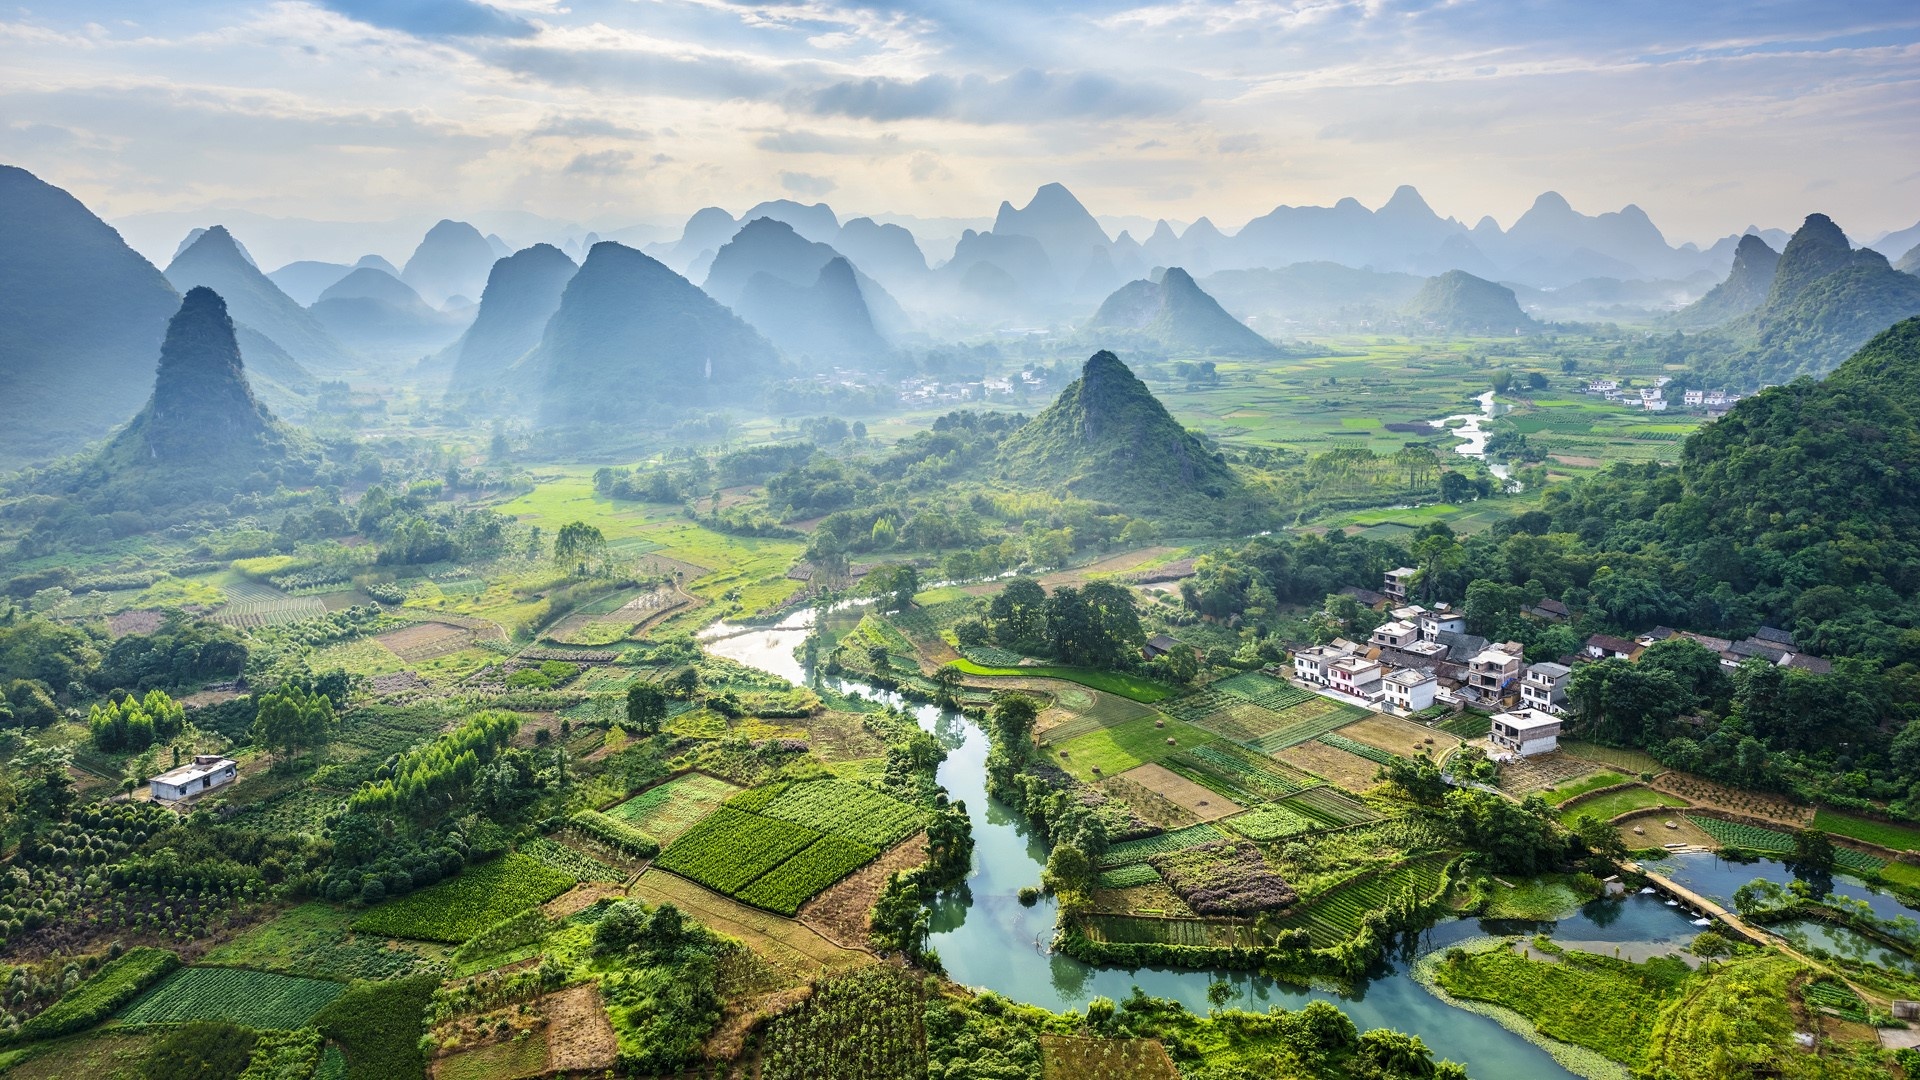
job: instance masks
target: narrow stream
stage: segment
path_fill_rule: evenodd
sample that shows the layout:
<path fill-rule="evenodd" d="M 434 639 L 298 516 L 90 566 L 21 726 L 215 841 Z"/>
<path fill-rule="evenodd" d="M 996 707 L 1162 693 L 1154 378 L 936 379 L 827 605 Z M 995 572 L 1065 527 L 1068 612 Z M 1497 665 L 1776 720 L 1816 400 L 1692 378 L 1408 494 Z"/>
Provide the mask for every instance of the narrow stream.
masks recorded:
<path fill-rule="evenodd" d="M 1462 456 L 1484 461 L 1488 441 L 1491 434 L 1485 427 L 1486 423 L 1499 414 L 1502 407 L 1495 399 L 1495 391 L 1490 390 L 1476 396 L 1481 411 L 1474 414 L 1458 414 L 1427 422 L 1437 429 L 1446 429 L 1453 435 L 1463 441 L 1454 447 L 1454 452 Z M 1511 468 L 1503 464 L 1491 464 L 1488 469 L 1493 475 L 1503 480 L 1511 479 Z M 1461 425 L 1455 428 L 1448 428 L 1455 420 Z"/>
<path fill-rule="evenodd" d="M 1446 1005 L 1410 978 L 1408 961 L 1396 958 L 1382 965 L 1376 976 L 1349 993 L 1303 989 L 1247 973 L 1145 968 L 1134 970 L 1092 966 L 1045 950 L 1054 930 L 1055 902 L 1046 897 L 1031 907 L 1022 906 L 1015 895 L 1022 886 L 1038 884 L 1047 854 L 1045 845 L 1017 815 L 985 794 L 985 766 L 988 744 L 986 733 L 964 716 L 906 702 L 892 694 L 856 683 L 835 683 L 836 688 L 906 708 L 950 750 L 937 776 L 950 795 L 968 806 L 976 846 L 973 867 L 962 890 L 937 904 L 930 941 L 954 981 L 1056 1011 L 1078 1009 L 1098 995 L 1121 1001 L 1135 985 L 1152 996 L 1173 999 L 1202 1014 L 1208 1009 L 1207 990 L 1218 979 L 1234 987 L 1232 1006 L 1260 1011 L 1273 1004 L 1295 1009 L 1311 1000 L 1329 1000 L 1344 1010 L 1362 1030 L 1383 1026 L 1420 1036 L 1437 1058 L 1463 1062 L 1476 1080 L 1554 1080 L 1573 1076 L 1547 1053 L 1485 1017 Z M 1638 957 L 1679 950 L 1698 932 L 1679 909 L 1665 907 L 1657 897 L 1634 895 L 1619 900 L 1596 901 L 1556 923 L 1533 924 L 1464 919 L 1443 922 L 1419 936 L 1418 953 L 1480 935 L 1545 932 L 1572 947 Z M 801 610 L 766 628 L 712 627 L 700 636 L 710 652 L 803 683 L 807 674 L 794 655 L 812 624 L 813 612 Z"/>

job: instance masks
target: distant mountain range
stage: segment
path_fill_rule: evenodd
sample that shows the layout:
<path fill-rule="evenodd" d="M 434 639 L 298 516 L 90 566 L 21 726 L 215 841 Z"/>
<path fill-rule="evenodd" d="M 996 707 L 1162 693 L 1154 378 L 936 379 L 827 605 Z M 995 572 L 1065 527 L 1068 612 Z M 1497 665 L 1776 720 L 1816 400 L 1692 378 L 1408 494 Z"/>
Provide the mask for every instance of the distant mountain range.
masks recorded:
<path fill-rule="evenodd" d="M 209 287 L 225 299 L 228 311 L 238 325 L 242 350 L 250 355 L 254 372 L 287 386 L 306 386 L 314 376 L 331 377 L 356 367 L 360 360 L 310 313 L 292 300 L 244 256 L 237 242 L 224 226 L 214 225 L 191 242 L 167 267 L 167 278 L 182 292 L 197 286 Z M 254 334 L 268 341 L 273 349 L 260 349 Z"/>
<path fill-rule="evenodd" d="M 524 355 L 538 344 L 549 320 L 559 308 L 564 290 L 579 268 L 572 259 L 553 246 L 540 243 L 495 262 L 471 325 L 442 357 L 452 367 L 447 394 L 450 399 L 476 395 L 497 397 L 508 390 L 512 371 Z"/>

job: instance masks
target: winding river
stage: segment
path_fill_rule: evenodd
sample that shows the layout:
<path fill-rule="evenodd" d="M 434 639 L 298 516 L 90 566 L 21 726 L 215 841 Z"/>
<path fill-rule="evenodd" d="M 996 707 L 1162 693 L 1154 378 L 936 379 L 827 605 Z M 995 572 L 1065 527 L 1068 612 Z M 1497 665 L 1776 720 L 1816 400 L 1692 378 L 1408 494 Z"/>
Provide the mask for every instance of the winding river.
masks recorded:
<path fill-rule="evenodd" d="M 1012 811 L 986 796 L 984 767 L 989 743 L 984 732 L 964 716 L 906 702 L 892 694 L 856 683 L 837 683 L 836 688 L 905 707 L 950 750 L 937 776 L 952 797 L 967 804 L 976 845 L 973 866 L 962 890 L 940 902 L 934 912 L 931 942 L 954 981 L 1053 1010 L 1079 1009 L 1096 996 L 1122 1000 L 1134 987 L 1205 1013 L 1209 985 L 1222 979 L 1234 988 L 1233 1006 L 1261 1011 L 1271 1004 L 1294 1009 L 1311 1000 L 1329 1000 L 1344 1010 L 1361 1029 L 1388 1027 L 1420 1036 L 1437 1057 L 1465 1063 L 1475 1080 L 1556 1080 L 1573 1076 L 1547 1053 L 1488 1018 L 1450 1006 L 1422 988 L 1409 974 L 1410 960 L 1400 956 L 1383 964 L 1373 978 L 1349 992 L 1299 988 L 1246 973 L 1145 968 L 1134 970 L 1092 966 L 1046 950 L 1056 918 L 1052 899 L 1046 897 L 1031 907 L 1022 906 L 1015 895 L 1022 886 L 1038 884 L 1047 854 L 1044 844 Z M 1552 924 L 1512 923 L 1465 919 L 1444 922 L 1421 934 L 1417 949 L 1421 953 L 1479 935 L 1545 932 L 1569 946 L 1636 957 L 1678 950 L 1698 932 L 1679 909 L 1667 907 L 1657 897 L 1636 895 L 1594 903 Z M 807 673 L 794 655 L 812 625 L 813 611 L 797 612 L 770 626 L 751 627 L 715 623 L 700 636 L 710 652 L 804 684 Z"/>

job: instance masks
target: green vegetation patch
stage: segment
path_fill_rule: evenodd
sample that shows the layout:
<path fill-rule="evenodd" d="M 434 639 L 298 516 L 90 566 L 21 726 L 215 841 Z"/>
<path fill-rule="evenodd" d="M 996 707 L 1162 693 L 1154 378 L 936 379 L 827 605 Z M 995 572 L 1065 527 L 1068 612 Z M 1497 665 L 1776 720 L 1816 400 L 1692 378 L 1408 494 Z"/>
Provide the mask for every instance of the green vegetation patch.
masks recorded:
<path fill-rule="evenodd" d="M 918 829 L 922 823 L 921 813 L 904 803 L 860 785 L 837 780 L 820 780 L 796 784 L 779 794 L 759 813 L 827 833 L 834 834 L 876 849 L 887 847 Z"/>
<path fill-rule="evenodd" d="M 1542 798 L 1551 805 L 1558 806 L 1587 793 L 1627 782 L 1629 778 L 1617 773 L 1603 770 L 1578 777 L 1555 787 L 1541 791 Z"/>
<path fill-rule="evenodd" d="M 1204 823 L 1150 837 L 1111 845 L 1097 860 L 1100 869 L 1111 869 L 1145 861 L 1149 856 L 1177 851 L 1182 849 L 1225 839 L 1225 835 L 1212 825 Z"/>
<path fill-rule="evenodd" d="M 1318 741 L 1381 765 L 1390 764 L 1400 756 L 1389 751 L 1330 732 L 1316 736 Z"/>
<path fill-rule="evenodd" d="M 341 995 L 345 988 L 342 983 L 235 968 L 193 967 L 175 972 L 120 1014 L 120 1022 L 130 1025 L 176 1024 L 202 1020 L 222 1020 L 261 1030 L 289 1030 L 305 1026 L 316 1013 Z"/>
<path fill-rule="evenodd" d="M 754 880 L 815 842 L 821 835 L 818 831 L 785 821 L 721 807 L 665 849 L 654 865 L 671 871 L 731 896 Z"/>
<path fill-rule="evenodd" d="M 1313 831 L 1322 827 L 1318 821 L 1280 805 L 1274 804 L 1259 806 L 1220 822 L 1222 826 L 1251 840 L 1259 842 L 1270 842 Z"/>
<path fill-rule="evenodd" d="M 274 919 L 254 927 L 205 955 L 205 962 L 212 965 L 253 968 L 331 980 L 387 979 L 420 972 L 436 964 L 419 950 L 434 950 L 434 946 L 400 946 L 376 934 L 353 934 L 354 912 L 323 903 L 310 902 L 293 908 Z"/>
<path fill-rule="evenodd" d="M 1144 861 L 1112 869 L 1101 871 L 1098 875 L 1098 887 L 1105 889 L 1117 889 L 1130 888 L 1156 884 L 1162 880 L 1157 870 Z"/>
<path fill-rule="evenodd" d="M 353 985 L 313 1017 L 313 1024 L 330 1042 L 340 1045 L 346 1065 L 345 1080 L 409 1080 L 425 1076 L 426 1064 L 420 1049 L 422 1017 L 440 980 L 435 975 Z M 328 1068 L 323 1060 L 323 1075 Z"/>
<path fill-rule="evenodd" d="M 627 876 L 597 859 L 545 837 L 540 837 L 521 845 L 520 852 L 581 882 L 621 882 Z"/>
<path fill-rule="evenodd" d="M 1368 710 L 1316 695 L 1287 708 L 1279 714 L 1285 721 L 1269 733 L 1246 743 L 1265 755 L 1310 740 L 1369 716 Z"/>
<path fill-rule="evenodd" d="M 1245 672 L 1211 684 L 1210 689 L 1243 698 L 1264 708 L 1278 711 L 1319 696 L 1281 680 L 1259 672 Z"/>
<path fill-rule="evenodd" d="M 540 1075 L 547 1070 L 549 1050 L 545 1033 L 536 1029 L 521 1032 L 512 1038 L 452 1054 L 435 1062 L 434 1075 L 438 1080 L 513 1080 Z"/>
<path fill-rule="evenodd" d="M 1059 665 L 1042 665 L 1003 667 L 981 665 L 964 658 L 952 662 L 957 669 L 968 675 L 982 677 L 1054 678 L 1077 683 L 1146 703 L 1157 702 L 1175 694 L 1174 688 L 1144 676 Z"/>
<path fill-rule="evenodd" d="M 1723 847 L 1731 847 L 1773 855 L 1791 855 L 1795 849 L 1793 835 L 1786 832 L 1726 821 L 1700 815 L 1687 815 L 1688 820 L 1710 835 Z M 1834 865 L 1842 869 L 1868 875 L 1880 874 L 1887 864 L 1885 860 L 1840 846 L 1834 846 Z"/>
<path fill-rule="evenodd" d="M 1897 851 L 1920 851 L 1920 828 L 1870 819 L 1827 808 L 1822 808 L 1816 811 L 1812 827 L 1826 832 Z"/>
<path fill-rule="evenodd" d="M 1280 806 L 1316 821 L 1326 828 L 1340 828 L 1376 820 L 1382 816 L 1364 804 L 1328 787 L 1321 787 L 1305 791 L 1281 801 Z"/>
<path fill-rule="evenodd" d="M 689 773 L 647 790 L 606 810 L 607 815 L 631 824 L 664 844 L 670 843 L 690 829 L 729 798 L 741 790 L 738 786 L 702 773 Z"/>
<path fill-rule="evenodd" d="M 1491 715 L 1472 712 L 1462 712 L 1436 725 L 1437 729 L 1467 740 L 1483 738 L 1490 734 L 1492 725 Z"/>
<path fill-rule="evenodd" d="M 825 835 L 794 856 L 781 863 L 738 892 L 738 899 L 755 906 L 789 916 L 796 914 L 801 904 L 878 856 L 876 849 L 836 835 Z"/>
<path fill-rule="evenodd" d="M 1160 761 L 1177 753 L 1213 742 L 1216 737 L 1202 728 L 1174 719 L 1158 721 L 1153 717 L 1142 717 L 1113 727 L 1087 733 L 1058 746 L 1057 759 L 1063 768 L 1084 780 L 1116 775 L 1141 764 Z"/>
<path fill-rule="evenodd" d="M 1315 948 L 1328 948 L 1351 939 L 1369 914 L 1385 909 L 1400 897 L 1409 893 L 1419 900 L 1426 900 L 1436 895 L 1445 881 L 1448 855 L 1437 855 L 1423 858 L 1342 884 L 1275 917 L 1273 930 L 1307 929 Z"/>
<path fill-rule="evenodd" d="M 1643 786 L 1636 785 L 1593 795 L 1572 797 L 1562 802 L 1559 815 L 1563 821 L 1573 821 L 1582 816 L 1591 816 L 1604 821 L 1637 810 L 1659 807 L 1679 807 L 1689 805 L 1685 799 Z"/>
<path fill-rule="evenodd" d="M 517 852 L 480 866 L 469 868 L 456 878 L 372 908 L 354 924 L 357 930 L 419 940 L 461 943 L 501 920 L 556 897 L 577 883 L 574 877 Z"/>
<path fill-rule="evenodd" d="M 28 1020 L 21 1028 L 21 1037 L 28 1040 L 54 1037 L 84 1029 L 100 1022 L 180 966 L 179 957 L 168 950 L 139 946 L 111 961 L 51 1006 Z"/>

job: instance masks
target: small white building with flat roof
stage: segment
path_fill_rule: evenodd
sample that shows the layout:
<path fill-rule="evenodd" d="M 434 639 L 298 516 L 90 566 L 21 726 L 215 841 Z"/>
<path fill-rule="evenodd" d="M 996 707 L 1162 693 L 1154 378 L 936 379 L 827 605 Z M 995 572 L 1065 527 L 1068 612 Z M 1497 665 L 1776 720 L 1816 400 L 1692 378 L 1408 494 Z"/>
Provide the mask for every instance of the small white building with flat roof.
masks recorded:
<path fill-rule="evenodd" d="M 1557 751 L 1557 738 L 1562 729 L 1562 719 L 1538 709 L 1524 708 L 1496 714 L 1492 718 L 1490 740 L 1496 748 L 1525 757 Z"/>
<path fill-rule="evenodd" d="M 158 801 L 180 801 L 237 781 L 237 761 L 217 755 L 196 755 L 191 763 L 182 765 L 152 778 L 149 785 L 152 798 Z"/>
<path fill-rule="evenodd" d="M 1437 676 L 1428 671 L 1415 668 L 1401 668 L 1393 671 L 1382 679 L 1381 683 L 1387 710 L 1403 715 L 1410 715 L 1433 706 L 1438 686 Z"/>

